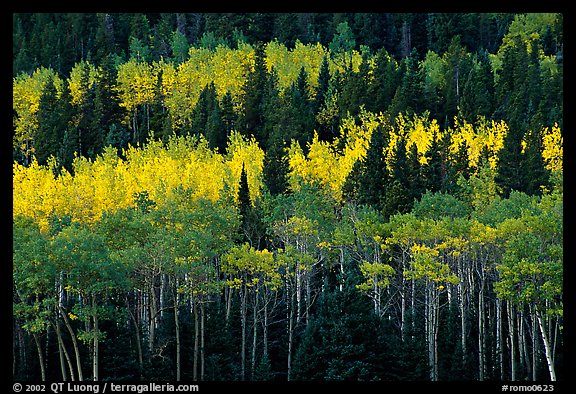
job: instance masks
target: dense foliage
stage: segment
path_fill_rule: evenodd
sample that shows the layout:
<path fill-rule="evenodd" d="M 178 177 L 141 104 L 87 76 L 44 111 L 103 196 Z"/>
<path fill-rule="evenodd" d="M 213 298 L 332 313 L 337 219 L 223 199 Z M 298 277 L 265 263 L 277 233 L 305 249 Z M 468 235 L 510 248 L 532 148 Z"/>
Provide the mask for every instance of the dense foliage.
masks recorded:
<path fill-rule="evenodd" d="M 13 83 L 13 375 L 21 380 L 363 380 L 561 380 L 563 376 L 563 43 L 561 14 L 14 14 Z"/>

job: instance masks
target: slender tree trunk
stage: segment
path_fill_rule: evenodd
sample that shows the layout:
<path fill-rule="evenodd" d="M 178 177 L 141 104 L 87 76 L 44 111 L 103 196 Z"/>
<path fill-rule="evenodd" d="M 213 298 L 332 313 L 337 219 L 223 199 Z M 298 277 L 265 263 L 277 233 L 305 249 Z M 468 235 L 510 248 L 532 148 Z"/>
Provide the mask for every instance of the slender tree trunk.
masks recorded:
<path fill-rule="evenodd" d="M 54 326 L 56 332 L 59 345 L 59 349 L 60 359 L 62 370 L 62 375 L 63 381 L 67 381 L 67 376 L 66 369 L 63 363 L 64 361 L 62 356 L 64 356 L 67 365 L 70 373 L 71 381 L 75 381 L 74 368 L 69 354 L 66 348 L 63 340 L 59 322 L 57 318 L 54 323 L 50 323 Z"/>
<path fill-rule="evenodd" d="M 232 301 L 233 294 L 233 290 L 232 288 L 228 288 L 227 292 L 228 296 L 226 302 L 226 322 L 228 322 L 230 317 Z"/>
<path fill-rule="evenodd" d="M 132 312 L 129 305 L 128 299 L 126 296 L 126 303 L 127 309 L 129 313 L 134 326 L 136 339 L 136 344 L 138 357 L 139 367 L 139 373 L 140 379 L 142 379 L 143 367 L 143 359 L 142 344 L 140 334 L 140 328 L 135 316 Z"/>
<path fill-rule="evenodd" d="M 247 290 L 244 284 L 240 291 L 241 305 L 241 379 L 246 381 L 246 373 L 245 375 L 246 367 L 246 343 L 247 309 L 247 305 L 246 294 Z"/>
<path fill-rule="evenodd" d="M 535 309 L 537 319 L 540 329 L 542 340 L 544 345 L 546 358 L 550 377 L 551 381 L 556 381 L 556 377 L 553 357 L 552 356 L 552 352 L 546 329 L 544 326 L 542 315 L 537 306 Z"/>
<path fill-rule="evenodd" d="M 70 334 L 73 344 L 75 355 L 78 374 L 78 380 L 83 382 L 83 376 L 81 364 L 79 348 L 76 336 L 68 318 L 66 312 L 62 306 L 59 306 L 61 316 L 62 316 L 68 331 Z"/>
<path fill-rule="evenodd" d="M 510 301 L 507 301 L 507 313 L 509 333 L 509 338 L 511 366 L 511 380 L 514 381 L 516 380 L 516 360 L 515 339 L 515 335 L 513 307 Z"/>
<path fill-rule="evenodd" d="M 403 274 L 400 279 L 401 281 L 400 289 L 401 305 L 401 323 L 400 327 L 401 335 L 401 340 L 403 344 L 405 340 L 405 332 L 406 310 L 406 293 L 405 295 L 406 287 L 406 280 Z M 402 272 L 406 271 L 405 270 L 405 265 L 404 258 L 402 258 Z"/>
<path fill-rule="evenodd" d="M 200 320 L 200 331 L 201 335 L 200 340 L 200 380 L 204 381 L 205 363 L 205 304 L 202 302 L 200 305 L 200 309 L 201 315 Z"/>
<path fill-rule="evenodd" d="M 526 318 L 524 311 L 522 311 L 520 315 L 520 321 L 521 327 L 520 332 L 522 347 L 524 361 L 526 373 L 527 380 L 529 380 L 531 375 L 531 360 L 530 353 L 528 347 L 528 341 L 526 337 L 526 330 L 527 332 L 526 325 L 527 325 Z"/>
<path fill-rule="evenodd" d="M 199 345 L 199 320 L 197 304 L 196 300 L 193 300 L 194 325 L 194 344 L 193 367 L 193 380 L 197 382 L 198 374 L 198 367 Z"/>
<path fill-rule="evenodd" d="M 484 336 L 485 338 L 485 316 L 484 293 L 484 285 L 483 280 L 480 285 L 480 289 L 478 303 L 478 335 L 479 357 L 479 380 L 483 382 L 485 378 L 486 366 L 485 343 Z"/>
<path fill-rule="evenodd" d="M 288 342 L 287 369 L 287 380 L 290 381 L 292 372 L 292 356 L 293 340 L 294 318 L 294 293 L 290 287 L 288 280 L 286 284 L 289 299 L 286 305 L 287 320 Z"/>
<path fill-rule="evenodd" d="M 33 331 L 33 337 L 35 341 L 36 344 L 39 361 L 39 363 L 41 371 L 41 381 L 46 381 L 46 373 L 43 354 L 42 349 L 41 343 L 37 333 Z"/>
<path fill-rule="evenodd" d="M 251 375 L 253 381 L 255 374 L 256 358 L 257 338 L 257 326 L 258 328 L 257 319 L 258 297 L 258 293 L 254 290 L 254 295 L 253 318 L 253 339 L 252 343 L 251 362 Z"/>
<path fill-rule="evenodd" d="M 175 329 L 176 351 L 176 381 L 181 381 L 181 348 L 180 333 L 179 310 L 179 304 L 178 283 L 178 279 L 176 276 L 175 280 L 174 295 L 174 315 Z M 163 298 L 161 292 L 161 299 Z"/>
<path fill-rule="evenodd" d="M 152 277 L 149 290 L 150 294 L 148 309 L 149 309 L 149 335 L 148 342 L 149 350 L 152 354 L 154 348 L 157 313 L 156 296 L 153 284 L 154 280 Z"/>
<path fill-rule="evenodd" d="M 531 320 L 532 336 L 532 381 L 537 381 L 537 354 L 536 350 L 538 346 L 538 331 L 536 318 L 534 308 L 532 308 Z"/>
<path fill-rule="evenodd" d="M 458 288 L 460 316 L 460 325 L 461 335 L 460 342 L 461 340 L 462 360 L 461 360 L 463 369 L 466 365 L 466 357 L 467 353 L 466 338 L 467 328 L 466 324 L 467 316 L 466 306 L 465 302 L 467 287 L 461 284 Z M 461 260 L 459 266 L 458 264 L 459 276 L 461 278 L 466 278 L 466 277 L 463 271 L 463 263 Z"/>
<path fill-rule="evenodd" d="M 264 303 L 263 320 L 263 354 L 266 358 L 268 355 L 268 302 L 267 299 Z M 266 291 L 266 295 L 268 293 L 267 289 Z"/>
<path fill-rule="evenodd" d="M 99 378 L 99 322 L 97 312 L 96 296 L 94 293 L 92 296 L 93 320 L 93 330 L 94 334 L 93 341 L 93 380 L 98 382 Z"/>
<path fill-rule="evenodd" d="M 498 361 L 500 374 L 500 380 L 503 381 L 504 379 L 504 369 L 503 350 L 502 346 L 503 342 L 503 337 L 502 314 L 502 302 L 498 297 L 496 300 L 496 352 L 498 357 Z"/>

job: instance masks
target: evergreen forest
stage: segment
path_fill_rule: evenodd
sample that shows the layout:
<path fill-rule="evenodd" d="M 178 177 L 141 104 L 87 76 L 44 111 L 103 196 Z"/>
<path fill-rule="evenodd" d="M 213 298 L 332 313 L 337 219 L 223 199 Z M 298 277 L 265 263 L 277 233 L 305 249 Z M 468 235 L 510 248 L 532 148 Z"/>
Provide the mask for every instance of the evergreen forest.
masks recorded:
<path fill-rule="evenodd" d="M 563 13 L 13 13 L 12 158 L 12 375 L 16 381 L 156 381 L 161 382 L 254 381 L 425 381 L 555 382 L 565 379 L 563 293 Z"/>

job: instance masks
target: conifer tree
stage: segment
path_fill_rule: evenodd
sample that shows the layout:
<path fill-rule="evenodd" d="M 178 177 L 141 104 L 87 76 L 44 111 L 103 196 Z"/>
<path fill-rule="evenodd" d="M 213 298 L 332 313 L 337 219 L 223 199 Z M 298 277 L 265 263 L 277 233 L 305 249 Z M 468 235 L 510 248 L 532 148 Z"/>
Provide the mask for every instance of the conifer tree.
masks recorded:
<path fill-rule="evenodd" d="M 359 176 L 358 187 L 358 200 L 359 204 L 365 204 L 379 209 L 381 205 L 389 177 L 384 154 L 384 149 L 387 145 L 389 130 L 384 128 L 386 126 L 379 126 L 373 131 L 370 144 L 365 157 L 362 163 L 362 170 Z"/>
<path fill-rule="evenodd" d="M 507 198 L 512 190 L 521 191 L 524 189 L 524 170 L 522 166 L 523 161 L 522 148 L 522 142 L 524 134 L 520 128 L 510 128 L 504 138 L 503 148 L 499 151 L 495 179 L 496 183 L 501 189 L 503 197 Z"/>
<path fill-rule="evenodd" d="M 254 70 L 249 72 L 244 86 L 243 107 L 242 121 L 238 128 L 245 136 L 249 136 L 253 135 L 262 146 L 267 146 L 268 140 L 268 136 L 264 128 L 264 95 L 266 83 L 268 76 L 265 61 L 265 52 L 263 43 L 258 43 L 255 48 L 255 61 Z"/>

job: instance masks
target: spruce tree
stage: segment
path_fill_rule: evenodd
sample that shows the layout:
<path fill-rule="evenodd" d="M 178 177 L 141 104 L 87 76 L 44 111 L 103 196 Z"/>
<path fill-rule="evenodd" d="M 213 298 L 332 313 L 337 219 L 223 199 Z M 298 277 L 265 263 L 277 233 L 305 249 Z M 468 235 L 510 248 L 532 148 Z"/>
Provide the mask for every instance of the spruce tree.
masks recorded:
<path fill-rule="evenodd" d="M 58 98 L 58 94 L 52 78 L 51 76 L 41 96 L 38 111 L 38 128 L 34 142 L 35 155 L 39 164 L 44 165 L 50 156 L 58 157 L 58 148 L 62 143 L 70 114 L 70 110 L 68 102 L 69 95 L 63 94 L 61 98 Z"/>
<path fill-rule="evenodd" d="M 254 70 L 249 72 L 244 87 L 243 108 L 242 121 L 238 128 L 244 135 L 249 136 L 253 135 L 262 146 L 267 146 L 268 141 L 268 136 L 265 131 L 264 126 L 264 95 L 266 83 L 268 76 L 265 61 L 265 49 L 263 43 L 258 43 L 255 48 L 255 61 Z"/>
<path fill-rule="evenodd" d="M 366 204 L 378 209 L 381 207 L 382 200 L 389 177 L 384 154 L 384 149 L 388 144 L 388 129 L 384 130 L 384 126 L 379 125 L 373 132 L 365 158 L 363 162 L 361 174 L 359 178 L 358 201 L 361 204 Z"/>
<path fill-rule="evenodd" d="M 527 133 L 526 147 L 523 156 L 523 170 L 524 186 L 523 191 L 529 195 L 542 195 L 542 187 L 548 187 L 550 184 L 550 171 L 545 167 L 545 163 L 542 154 L 542 142 L 541 133 L 531 131 Z"/>
<path fill-rule="evenodd" d="M 499 151 L 495 179 L 496 184 L 500 187 L 504 198 L 507 198 L 512 190 L 523 191 L 524 170 L 522 166 L 523 159 L 522 150 L 522 141 L 524 134 L 520 128 L 510 128 L 505 136 L 502 149 Z"/>

